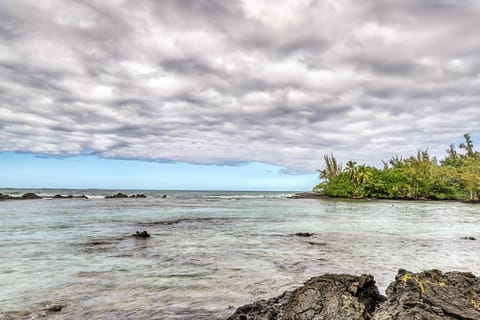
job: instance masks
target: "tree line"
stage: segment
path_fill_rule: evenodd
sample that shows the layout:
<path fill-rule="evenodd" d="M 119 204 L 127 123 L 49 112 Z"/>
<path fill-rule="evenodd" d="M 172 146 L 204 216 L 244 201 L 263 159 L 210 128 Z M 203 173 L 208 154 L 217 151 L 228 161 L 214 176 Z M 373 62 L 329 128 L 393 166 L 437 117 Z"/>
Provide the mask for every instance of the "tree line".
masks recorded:
<path fill-rule="evenodd" d="M 453 144 L 447 149 L 445 158 L 439 161 L 434 157 L 430 156 L 428 150 L 419 150 L 416 154 L 406 158 L 394 156 L 387 161 L 383 161 L 383 165 L 381 169 L 363 164 L 359 165 L 354 161 L 348 161 L 343 169 L 332 153 L 324 156 L 325 166 L 319 172 L 320 183 L 313 188 L 314 192 L 333 197 L 395 199 L 421 199 L 444 200 L 479 200 L 480 192 L 480 153 L 474 149 L 474 145 L 468 132 L 464 137 L 465 141 L 458 146 L 459 150 Z"/>

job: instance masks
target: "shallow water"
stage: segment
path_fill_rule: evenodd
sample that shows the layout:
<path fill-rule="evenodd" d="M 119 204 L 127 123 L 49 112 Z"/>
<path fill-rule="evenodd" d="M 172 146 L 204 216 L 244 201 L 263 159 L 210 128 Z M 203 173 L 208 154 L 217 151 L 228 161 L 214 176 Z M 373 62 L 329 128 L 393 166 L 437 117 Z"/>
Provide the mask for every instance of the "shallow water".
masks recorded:
<path fill-rule="evenodd" d="M 58 319 L 223 319 L 233 312 L 233 308 L 260 298 L 268 298 L 300 285 L 310 277 L 324 273 L 372 273 L 382 291 L 391 282 L 400 267 L 414 271 L 432 269 L 469 271 L 480 275 L 480 241 L 461 240 L 465 235 L 480 238 L 478 226 L 480 215 L 480 206 L 451 202 L 341 201 L 336 200 L 286 199 L 286 193 L 228 192 L 145 192 L 148 199 L 104 199 L 100 197 L 115 191 L 81 190 L 74 193 L 91 195 L 93 199 L 49 199 L 0 202 L 0 312 L 16 310 L 31 310 L 47 302 L 67 304 L 64 309 L 49 318 Z M 153 236 L 146 240 L 127 237 L 138 230 L 146 230 Z M 73 193 L 64 190 L 36 190 L 37 194 Z M 298 232 L 313 232 L 315 236 L 307 238 L 293 236 Z M 26 190 L 0 190 L 4 193 L 22 193 Z"/>

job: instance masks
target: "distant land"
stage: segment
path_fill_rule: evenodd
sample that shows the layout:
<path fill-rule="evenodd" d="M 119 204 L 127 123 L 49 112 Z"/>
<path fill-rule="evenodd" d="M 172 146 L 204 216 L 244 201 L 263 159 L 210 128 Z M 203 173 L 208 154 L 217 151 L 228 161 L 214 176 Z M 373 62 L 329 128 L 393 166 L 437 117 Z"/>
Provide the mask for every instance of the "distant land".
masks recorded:
<path fill-rule="evenodd" d="M 314 193 L 331 197 L 356 198 L 398 199 L 413 200 L 425 199 L 432 200 L 461 200 L 475 202 L 479 201 L 480 191 L 480 152 L 475 150 L 470 136 L 467 132 L 464 136 L 465 141 L 458 146 L 464 153 L 459 152 L 453 144 L 447 149 L 445 158 L 440 160 L 430 156 L 428 150 L 418 150 L 416 154 L 406 158 L 394 156 L 389 161 L 383 161 L 384 167 L 380 169 L 363 164 L 359 165 L 354 161 L 348 161 L 343 169 L 332 153 L 324 156 L 325 166 L 318 172 L 321 182 L 313 188 Z"/>

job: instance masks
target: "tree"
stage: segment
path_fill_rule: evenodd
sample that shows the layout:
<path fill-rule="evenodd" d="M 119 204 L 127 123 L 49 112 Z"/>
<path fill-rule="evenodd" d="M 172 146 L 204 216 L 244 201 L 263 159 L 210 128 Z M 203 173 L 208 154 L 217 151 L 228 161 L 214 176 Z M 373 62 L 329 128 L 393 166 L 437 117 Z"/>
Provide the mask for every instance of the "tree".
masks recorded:
<path fill-rule="evenodd" d="M 356 182 L 359 186 L 364 184 L 365 183 L 369 182 L 372 177 L 372 172 L 370 168 L 370 167 L 367 166 L 363 164 L 363 165 L 358 166 L 356 176 Z"/>
<path fill-rule="evenodd" d="M 406 166 L 405 169 L 411 181 L 413 188 L 413 198 L 417 199 L 419 197 L 428 197 L 428 189 L 431 183 L 431 170 L 433 163 L 430 159 L 429 155 L 428 150 L 418 150 L 416 157 L 414 156 L 409 157 L 405 162 Z"/>
<path fill-rule="evenodd" d="M 340 165 L 332 154 L 330 154 L 330 157 L 328 154 L 324 156 L 325 164 L 324 168 L 322 170 L 318 170 L 320 179 L 324 180 L 325 181 L 330 181 L 341 173 L 342 169 L 341 163 Z"/>
<path fill-rule="evenodd" d="M 388 162 L 393 168 L 398 168 L 403 166 L 404 162 L 403 158 L 397 155 L 393 156 Z"/>
<path fill-rule="evenodd" d="M 463 183 L 465 187 L 468 191 L 470 195 L 470 200 L 478 199 L 478 197 L 480 190 L 480 160 L 472 158 L 468 158 L 463 160 L 464 165 L 461 172 L 460 176 Z"/>
<path fill-rule="evenodd" d="M 450 166 L 457 167 L 461 166 L 461 158 L 456 149 L 454 144 L 450 144 L 449 149 L 446 149 L 446 153 L 447 153 L 446 157 L 441 161 L 441 164 L 445 166 Z"/>
<path fill-rule="evenodd" d="M 446 160 L 447 159 L 451 159 L 453 160 L 458 159 L 458 154 L 455 148 L 454 144 L 452 144 L 448 147 L 450 148 L 446 150 L 447 154 Z"/>
<path fill-rule="evenodd" d="M 356 164 L 358 164 L 354 161 L 350 160 L 346 163 L 345 172 L 347 172 L 351 179 L 354 180 L 356 179 Z"/>
<path fill-rule="evenodd" d="M 465 149 L 467 153 L 466 156 L 469 157 L 475 157 L 475 153 L 473 143 L 471 139 L 470 134 L 466 133 L 465 135 L 464 133 L 465 142 L 460 144 L 458 148 Z"/>

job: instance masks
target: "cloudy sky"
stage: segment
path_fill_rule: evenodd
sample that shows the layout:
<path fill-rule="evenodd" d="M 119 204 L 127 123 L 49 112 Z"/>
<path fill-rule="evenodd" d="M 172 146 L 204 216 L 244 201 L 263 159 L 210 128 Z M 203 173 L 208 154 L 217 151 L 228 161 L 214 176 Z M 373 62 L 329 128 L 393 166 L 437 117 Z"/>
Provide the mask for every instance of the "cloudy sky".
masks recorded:
<path fill-rule="evenodd" d="M 160 166 L 204 170 L 212 177 L 225 177 L 225 166 L 238 173 L 265 165 L 279 175 L 308 174 L 303 183 L 310 183 L 315 170 L 322 166 L 323 154 L 332 152 L 344 163 L 348 158 L 375 165 L 395 154 L 407 155 L 427 146 L 434 155 L 442 156 L 450 143 L 458 143 L 466 131 L 478 138 L 480 118 L 480 1 L 456 0 L 317 0 L 251 0 L 235 1 L 213 0 L 109 1 L 29 0 L 1 0 L 0 5 L 0 148 L 3 164 L 19 157 L 40 168 L 43 157 L 92 160 L 130 159 L 136 163 L 156 163 Z"/>

